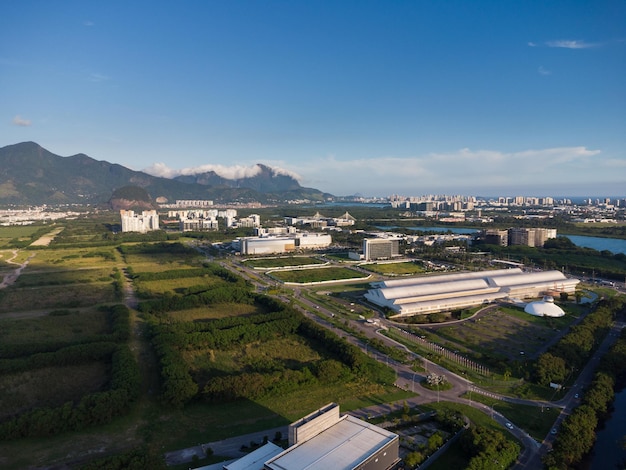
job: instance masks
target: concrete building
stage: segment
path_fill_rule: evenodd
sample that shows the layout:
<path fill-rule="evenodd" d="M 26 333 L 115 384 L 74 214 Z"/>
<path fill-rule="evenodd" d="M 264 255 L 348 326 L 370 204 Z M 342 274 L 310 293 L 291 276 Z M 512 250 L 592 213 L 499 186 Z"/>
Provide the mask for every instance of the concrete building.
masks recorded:
<path fill-rule="evenodd" d="M 557 229 L 547 228 L 530 228 L 523 227 L 519 228 L 510 228 L 506 230 L 489 229 L 482 232 L 484 238 L 486 243 L 503 246 L 516 245 L 520 245 L 534 247 L 543 247 L 546 241 L 549 239 L 557 237 Z"/>
<path fill-rule="evenodd" d="M 524 272 L 519 268 L 487 271 L 416 277 L 396 280 L 389 280 L 379 283 L 372 283 L 374 288 L 365 293 L 365 298 L 376 305 L 390 309 L 393 313 L 390 318 L 395 318 L 453 310 L 471 307 L 500 300 L 509 299 L 539 298 L 548 293 L 574 293 L 579 280 L 566 278 L 560 271 Z"/>
<path fill-rule="evenodd" d="M 342 227 L 345 226 L 350 226 L 355 224 L 356 219 L 347 212 L 340 216 L 335 218 L 331 217 L 327 217 L 317 212 L 313 216 L 301 217 L 285 217 L 284 222 L 289 225 L 307 225 L 313 228 L 324 228 L 330 226 Z"/>
<path fill-rule="evenodd" d="M 391 238 L 365 238 L 363 241 L 363 255 L 364 260 L 369 261 L 388 259 L 399 256 L 399 239 Z"/>
<path fill-rule="evenodd" d="M 122 232 L 136 232 L 145 233 L 149 231 L 159 230 L 159 217 L 156 210 L 142 211 L 142 214 L 135 214 L 135 212 L 131 210 L 120 210 Z"/>
<path fill-rule="evenodd" d="M 179 227 L 182 232 L 195 231 L 207 231 L 218 230 L 219 226 L 217 219 L 213 218 L 190 218 L 188 219 L 181 219 L 179 222 Z"/>
<path fill-rule="evenodd" d="M 487 230 L 483 233 L 485 233 L 485 242 L 489 244 L 497 245 L 502 246 L 508 246 L 508 241 L 509 235 L 507 230 L 498 230 L 492 229 L 494 230 Z"/>
<path fill-rule="evenodd" d="M 242 255 L 258 255 L 288 253 L 298 250 L 314 250 L 326 248 L 332 243 L 332 238 L 329 234 L 309 233 L 297 233 L 284 236 L 272 236 L 250 237 L 241 238 L 237 240 L 238 249 Z"/>
<path fill-rule="evenodd" d="M 349 415 L 340 416 L 338 405 L 333 403 L 291 424 L 289 428 L 289 441 L 290 447 L 265 463 L 264 470 L 387 470 L 399 463 L 399 436 L 391 432 Z"/>
<path fill-rule="evenodd" d="M 206 207 L 214 205 L 212 200 L 176 200 L 175 205 L 178 207 Z"/>
<path fill-rule="evenodd" d="M 270 442 L 238 460 L 229 463 L 223 466 L 223 470 L 390 470 L 400 462 L 399 453 L 399 436 L 391 432 L 349 415 L 340 416 L 338 404 L 332 403 L 289 425 L 289 447 L 284 450 Z"/>
<path fill-rule="evenodd" d="M 256 214 L 251 214 L 249 217 L 241 218 L 235 222 L 235 225 L 240 228 L 256 228 L 261 227 L 260 216 Z"/>
<path fill-rule="evenodd" d="M 557 237 L 557 229 L 541 228 L 512 228 L 508 230 L 509 234 L 509 245 L 523 245 L 533 247 L 543 247 L 546 240 Z"/>

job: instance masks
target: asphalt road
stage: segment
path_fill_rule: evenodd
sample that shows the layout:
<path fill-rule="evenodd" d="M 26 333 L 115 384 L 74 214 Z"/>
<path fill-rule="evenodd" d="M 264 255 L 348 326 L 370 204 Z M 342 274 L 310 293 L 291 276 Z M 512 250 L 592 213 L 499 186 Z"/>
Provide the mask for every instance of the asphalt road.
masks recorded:
<path fill-rule="evenodd" d="M 481 411 L 493 418 L 522 443 L 523 449 L 514 468 L 517 470 L 542 468 L 541 457 L 550 450 L 555 436 L 549 433 L 542 442 L 538 442 L 496 410 L 484 404 L 460 397 L 470 390 L 505 401 L 528 405 L 561 407 L 562 411 L 552 427 L 558 429 L 562 421 L 580 401 L 575 396 L 588 386 L 601 357 L 617 339 L 624 324 L 617 322 L 594 355 L 580 373 L 575 385 L 571 388 L 565 398 L 557 402 L 536 401 L 500 396 L 481 389 L 470 381 L 410 351 L 404 346 L 379 332 L 379 328 L 365 322 L 352 320 L 350 326 L 358 329 L 368 337 L 377 339 L 392 347 L 401 347 L 416 359 L 423 360 L 429 373 L 444 375 L 452 387 L 447 390 L 437 391 L 419 387 L 419 396 L 398 402 L 370 407 L 350 412 L 354 416 L 364 418 L 383 415 L 401 408 L 406 401 L 411 406 L 441 401 L 465 404 Z M 294 297 L 307 308 L 296 306 L 302 313 L 356 345 L 373 358 L 392 367 L 396 373 L 395 385 L 404 389 L 416 390 L 415 384 L 421 382 L 425 376 L 412 370 L 409 366 L 397 362 L 376 350 L 323 319 L 323 316 L 332 317 L 334 313 L 303 296 L 298 289 L 294 289 Z M 193 455 L 204 456 L 205 447 L 211 447 L 215 454 L 236 457 L 241 455 L 240 446 L 275 434 L 275 429 L 217 442 L 200 445 L 187 449 L 166 454 L 168 465 L 192 461 Z M 260 290 L 264 290 L 269 283 L 261 283 L 257 272 L 241 265 L 235 267 L 229 262 L 222 262 L 222 266 L 248 279 Z M 280 428 L 285 436 L 286 428 Z M 282 297 L 281 300 L 288 302 L 290 300 Z"/>

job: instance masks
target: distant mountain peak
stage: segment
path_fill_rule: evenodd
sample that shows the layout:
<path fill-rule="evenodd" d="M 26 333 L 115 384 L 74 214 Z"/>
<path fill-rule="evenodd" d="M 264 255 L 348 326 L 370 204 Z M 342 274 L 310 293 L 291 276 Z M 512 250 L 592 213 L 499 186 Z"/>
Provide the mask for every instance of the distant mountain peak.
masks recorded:
<path fill-rule="evenodd" d="M 152 200 L 209 199 L 218 202 L 276 202 L 296 199 L 323 200 L 330 196 L 315 189 L 301 187 L 296 178 L 285 171 L 260 164 L 254 167 L 252 172 L 241 171 L 238 178 L 229 179 L 210 169 L 198 175 L 182 175 L 172 179 L 152 175 L 145 172 L 131 170 L 120 165 L 94 159 L 82 153 L 67 157 L 55 155 L 34 142 L 23 142 L 0 148 L 0 205 L 28 204 L 32 205 L 62 203 L 96 204 L 108 202 L 115 190 L 127 186 L 136 186 L 144 189 Z M 234 168 L 246 169 L 251 167 L 239 166 Z"/>

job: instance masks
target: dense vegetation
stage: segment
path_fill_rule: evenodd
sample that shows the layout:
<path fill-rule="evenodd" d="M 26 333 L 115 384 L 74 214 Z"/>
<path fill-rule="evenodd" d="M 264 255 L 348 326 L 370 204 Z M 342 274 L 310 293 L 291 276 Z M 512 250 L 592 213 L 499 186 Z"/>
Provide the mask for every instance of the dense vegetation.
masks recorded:
<path fill-rule="evenodd" d="M 34 352 L 42 349 L 34 346 L 29 355 L 25 346 L 20 349 L 21 357 L 13 359 L 4 359 L 0 361 L 0 374 L 11 374 L 55 366 L 59 367 L 94 361 L 103 361 L 110 366 L 110 379 L 107 389 L 85 395 L 77 402 L 69 401 L 59 407 L 37 407 L 14 416 L 0 423 L 0 439 L 14 439 L 22 437 L 46 436 L 69 430 L 78 430 L 87 427 L 110 422 L 114 417 L 127 413 L 139 395 L 139 369 L 134 357 L 125 342 L 127 335 L 126 328 L 119 326 L 120 334 L 111 336 L 111 340 L 118 339 L 120 343 L 110 342 L 92 342 L 64 347 L 50 352 Z M 126 307 L 116 306 L 118 311 Z M 125 318 L 128 322 L 128 316 L 118 315 Z"/>
<path fill-rule="evenodd" d="M 224 318 L 192 323 L 185 322 L 173 323 L 164 318 L 154 317 L 151 323 L 152 342 L 160 362 L 163 401 L 173 406 L 180 407 L 193 399 L 212 401 L 234 400 L 243 398 L 256 399 L 263 396 L 276 395 L 317 383 L 328 383 L 358 379 L 382 383 L 393 383 L 394 375 L 390 369 L 367 356 L 357 347 L 317 324 L 290 307 L 272 298 L 248 292 L 245 300 L 258 306 L 260 313 L 245 316 Z M 233 351 L 245 348 L 247 344 L 268 341 L 273 338 L 286 338 L 294 334 L 304 340 L 319 353 L 320 359 L 313 362 L 290 364 L 275 360 L 242 369 L 235 373 L 225 374 L 215 371 L 200 371 L 193 374 L 183 356 L 185 350 Z M 242 290 L 235 289 L 239 296 Z"/>
<path fill-rule="evenodd" d="M 588 314 L 581 323 L 572 327 L 569 332 L 545 353 L 540 356 L 535 365 L 535 381 L 542 385 L 547 385 L 551 382 L 562 383 L 573 370 L 580 370 L 584 365 L 594 350 L 607 333 L 616 315 L 624 308 L 625 302 L 623 297 L 616 297 L 602 300 L 594 311 Z"/>
<path fill-rule="evenodd" d="M 614 398 L 614 390 L 617 383 L 622 383 L 626 378 L 626 331 L 623 330 L 621 336 L 608 352 L 602 359 L 591 384 L 583 394 L 582 403 L 564 421 L 553 447 L 553 452 L 547 454 L 544 461 L 548 468 L 555 470 L 563 470 L 575 467 L 593 447 L 596 436 L 595 431 L 598 425 L 607 413 Z M 626 303 L 622 298 L 621 302 L 616 301 L 611 305 L 613 313 L 626 314 Z"/>
<path fill-rule="evenodd" d="M 511 246 L 503 247 L 495 245 L 483 244 L 476 245 L 474 249 L 490 251 L 496 257 L 516 260 L 527 265 L 533 264 L 544 269 L 561 269 L 581 275 L 584 273 L 590 277 L 593 271 L 595 276 L 623 281 L 626 270 L 626 254 L 620 253 L 614 254 L 609 251 L 600 251 L 590 248 L 578 247 L 565 237 L 547 240 L 543 248 L 539 248 L 523 246 Z"/>
<path fill-rule="evenodd" d="M 520 451 L 520 447 L 506 438 L 503 433 L 481 426 L 477 426 L 473 425 L 461 438 L 462 447 L 470 459 L 466 470 L 476 470 L 498 468 L 508 468 L 515 462 Z"/>

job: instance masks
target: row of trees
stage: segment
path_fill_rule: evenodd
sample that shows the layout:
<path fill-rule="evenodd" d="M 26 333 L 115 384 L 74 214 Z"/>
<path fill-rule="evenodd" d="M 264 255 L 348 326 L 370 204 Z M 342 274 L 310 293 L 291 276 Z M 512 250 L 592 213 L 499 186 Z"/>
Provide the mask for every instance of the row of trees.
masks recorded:
<path fill-rule="evenodd" d="M 53 408 L 46 407 L 36 408 L 0 423 L 0 439 L 5 440 L 27 437 L 40 437 L 110 422 L 115 417 L 126 414 L 139 395 L 140 374 L 138 366 L 128 346 L 110 343 L 94 345 L 82 345 L 78 347 L 94 354 L 97 349 L 98 355 L 110 349 L 111 376 L 110 389 L 86 395 L 78 403 L 68 402 L 61 406 Z M 67 364 L 70 357 L 72 363 L 89 360 L 88 355 L 82 355 L 73 347 L 58 353 L 48 353 L 48 364 L 60 365 Z"/>
<path fill-rule="evenodd" d="M 138 365 L 127 344 L 130 334 L 130 313 L 127 307 L 123 305 L 101 307 L 107 311 L 111 333 L 83 339 L 80 343 L 53 342 L 5 345 L 1 346 L 0 374 L 21 373 L 37 369 L 100 362 L 106 363 L 110 370 L 110 380 L 105 390 L 85 395 L 77 402 L 69 401 L 58 407 L 37 407 L 0 423 L 0 439 L 13 439 L 28 436 L 44 436 L 64 431 L 81 429 L 85 427 L 108 422 L 114 417 L 127 413 L 133 402 L 137 400 L 139 394 L 140 378 Z"/>
<path fill-rule="evenodd" d="M 196 397 L 213 401 L 242 398 L 251 399 L 270 394 L 276 395 L 316 382 L 347 380 L 356 376 L 382 383 L 393 383 L 395 377 L 392 370 L 363 354 L 360 349 L 310 320 L 292 308 L 266 296 L 251 293 L 249 297 L 265 312 L 246 316 L 226 318 L 194 323 L 173 323 L 161 322 L 155 317 L 151 323 L 151 340 L 160 362 L 163 400 L 172 406 L 181 407 Z M 314 364 L 301 365 L 299 369 L 287 368 L 285 364 L 272 361 L 251 365 L 238 373 L 208 377 L 198 374 L 194 377 L 182 355 L 182 350 L 210 349 L 225 350 L 253 342 L 264 341 L 277 337 L 285 337 L 294 334 L 305 338 L 324 353 L 325 358 Z"/>
<path fill-rule="evenodd" d="M 584 393 L 581 405 L 574 410 L 563 422 L 561 429 L 553 446 L 553 452 L 547 455 L 544 461 L 549 469 L 560 470 L 570 468 L 580 462 L 584 456 L 592 450 L 596 437 L 595 430 L 599 423 L 610 410 L 611 404 L 614 399 L 614 391 L 617 383 L 623 383 L 626 379 L 626 331 L 623 331 L 621 336 L 602 359 L 591 384 Z M 625 303 L 614 302 L 614 306 L 616 313 L 626 314 Z"/>
<path fill-rule="evenodd" d="M 67 360 L 71 363 L 71 355 L 76 354 L 77 358 L 91 354 L 84 351 L 98 350 L 96 343 L 124 343 L 130 338 L 130 312 L 126 306 L 119 304 L 112 306 L 104 306 L 100 309 L 107 312 L 110 326 L 110 333 L 90 336 L 77 341 L 49 341 L 21 343 L 0 344 L 0 372 L 11 370 L 23 370 L 23 367 L 35 367 L 39 361 L 48 361 L 46 353 L 69 354 Z M 13 363 L 13 359 L 24 358 L 23 364 L 32 364 L 32 366 L 21 366 L 19 361 Z M 80 351 L 67 353 L 62 351 Z"/>
<path fill-rule="evenodd" d="M 615 254 L 606 250 L 600 251 L 590 248 L 576 246 L 566 236 L 546 241 L 543 248 L 530 247 L 517 245 L 504 247 L 496 245 L 474 243 L 473 249 L 478 250 L 489 251 L 499 257 L 512 257 L 528 265 L 533 264 L 549 269 L 560 269 L 565 266 L 569 271 L 581 273 L 595 271 L 597 276 L 623 281 L 626 268 L 626 254 L 622 253 Z"/>
<path fill-rule="evenodd" d="M 248 304 L 252 303 L 254 299 L 249 295 L 249 289 L 246 287 L 233 287 L 226 285 L 215 285 L 207 288 L 201 292 L 184 295 L 179 295 L 166 292 L 161 298 L 148 300 L 141 302 L 138 307 L 139 312 L 157 315 L 162 315 L 172 311 L 177 311 L 223 303 L 231 303 Z"/>
<path fill-rule="evenodd" d="M 626 302 L 622 297 L 614 297 L 601 301 L 595 310 L 587 315 L 580 324 L 573 326 L 570 331 L 545 353 L 540 356 L 535 365 L 535 381 L 542 385 L 547 385 L 551 382 L 562 383 L 573 370 L 581 368 L 608 331 L 617 312 L 623 309 Z"/>

